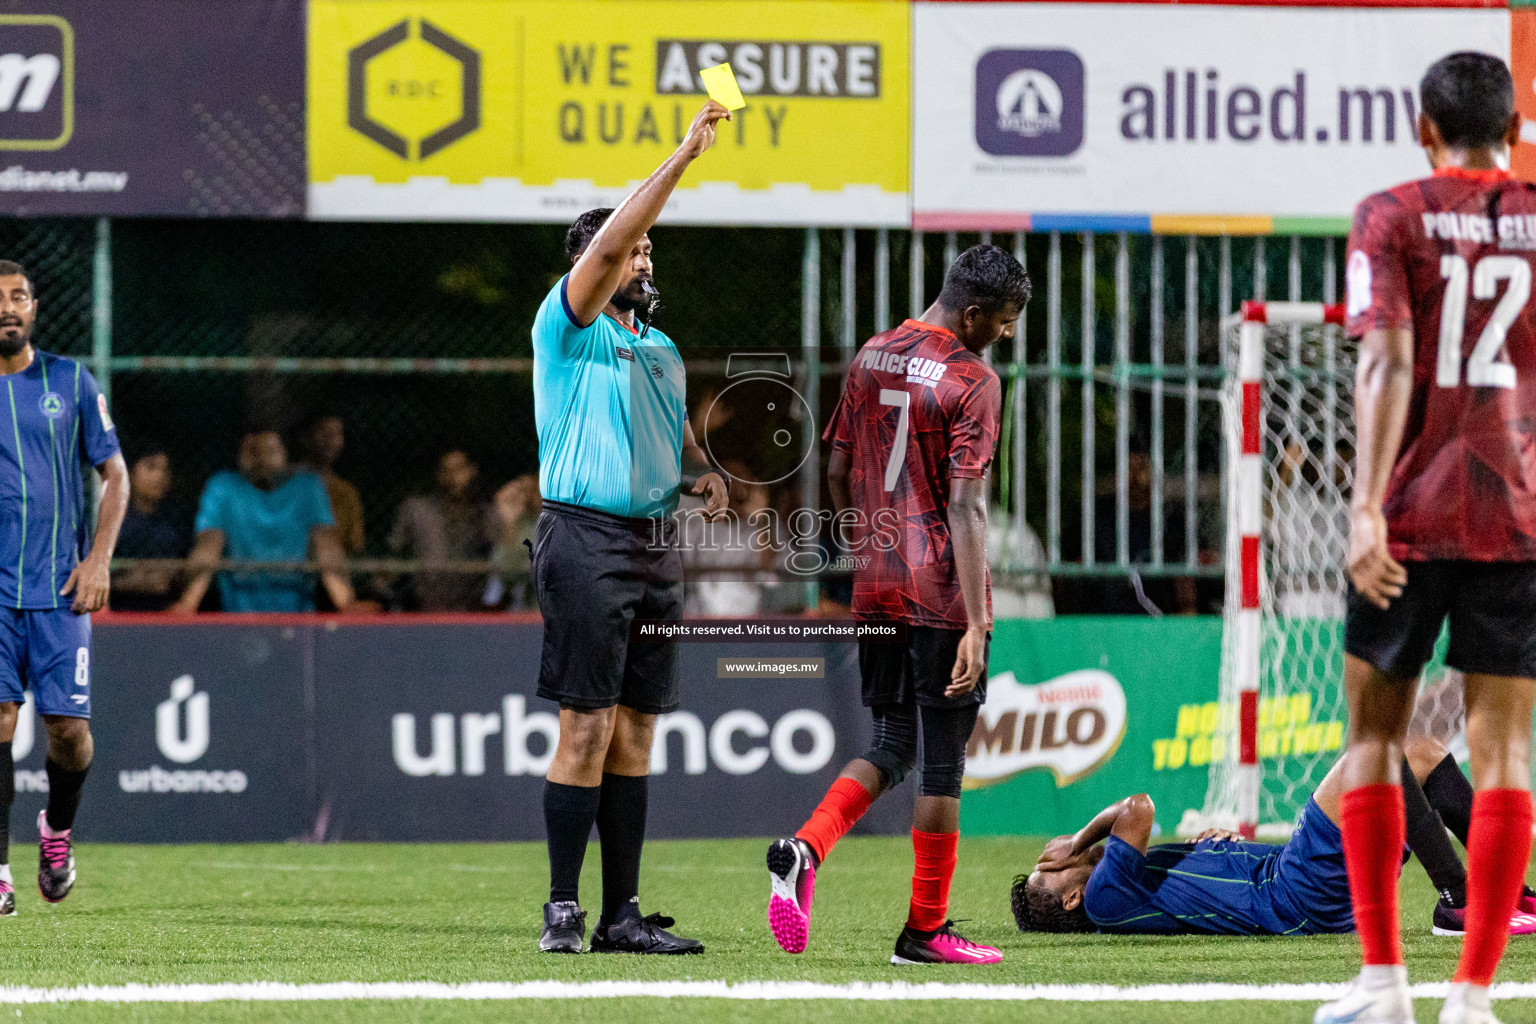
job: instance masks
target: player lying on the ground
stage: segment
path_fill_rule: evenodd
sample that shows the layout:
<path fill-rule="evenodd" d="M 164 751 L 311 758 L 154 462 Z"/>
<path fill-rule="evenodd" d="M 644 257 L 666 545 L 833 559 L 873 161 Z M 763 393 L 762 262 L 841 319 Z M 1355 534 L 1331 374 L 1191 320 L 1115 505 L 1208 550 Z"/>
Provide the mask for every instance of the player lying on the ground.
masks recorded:
<path fill-rule="evenodd" d="M 1241 841 L 1234 833 L 1212 829 L 1193 843 L 1171 843 L 1148 847 L 1155 812 L 1151 798 L 1141 793 L 1109 806 L 1074 836 L 1059 836 L 1048 844 L 1032 874 L 1014 879 L 1011 904 L 1020 929 L 1053 932 L 1287 934 L 1339 933 L 1355 930 L 1339 824 L 1340 801 L 1344 788 L 1342 758 L 1335 763 L 1305 807 L 1299 827 L 1284 845 Z M 1472 787 L 1441 743 L 1423 736 L 1407 744 L 1403 772 L 1409 843 L 1441 895 L 1432 920 L 1436 935 L 1461 935 L 1464 930 L 1467 875 L 1446 835 L 1446 822 L 1464 843 L 1473 800 Z M 1513 934 L 1536 934 L 1536 899 L 1528 888 L 1510 925 Z"/>

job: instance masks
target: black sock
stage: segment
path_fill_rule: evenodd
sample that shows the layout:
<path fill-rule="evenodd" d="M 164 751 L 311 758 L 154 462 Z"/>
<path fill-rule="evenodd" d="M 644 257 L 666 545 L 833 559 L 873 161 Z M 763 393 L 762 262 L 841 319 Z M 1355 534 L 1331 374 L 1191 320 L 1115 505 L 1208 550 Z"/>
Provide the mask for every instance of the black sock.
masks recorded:
<path fill-rule="evenodd" d="M 12 742 L 0 743 L 0 864 L 8 864 L 9 831 L 11 812 L 14 799 L 15 774 L 12 759 Z"/>
<path fill-rule="evenodd" d="M 573 786 L 546 781 L 543 798 L 551 879 L 550 902 L 577 901 L 580 876 L 587 844 L 597 815 L 601 788 Z"/>
<path fill-rule="evenodd" d="M 1444 902 L 1455 908 L 1463 908 L 1466 903 L 1466 871 L 1450 842 L 1443 821 L 1431 806 L 1405 758 L 1402 765 L 1402 785 L 1406 816 L 1406 833 L 1408 845 L 1420 862 Z"/>
<path fill-rule="evenodd" d="M 1474 792 L 1471 784 L 1462 772 L 1451 755 L 1447 755 L 1428 775 L 1423 784 L 1423 790 L 1430 804 L 1440 816 L 1444 823 L 1463 845 L 1467 845 Z"/>
<path fill-rule="evenodd" d="M 78 809 L 83 783 L 89 771 L 89 765 L 77 771 L 65 768 L 50 758 L 44 760 L 49 786 L 49 793 L 46 809 L 46 820 L 49 828 L 56 832 L 71 829 Z"/>
<path fill-rule="evenodd" d="M 597 822 L 601 846 L 603 884 L 602 923 L 610 923 L 627 914 L 638 914 L 638 885 L 647 811 L 648 776 L 631 777 L 604 773 Z"/>

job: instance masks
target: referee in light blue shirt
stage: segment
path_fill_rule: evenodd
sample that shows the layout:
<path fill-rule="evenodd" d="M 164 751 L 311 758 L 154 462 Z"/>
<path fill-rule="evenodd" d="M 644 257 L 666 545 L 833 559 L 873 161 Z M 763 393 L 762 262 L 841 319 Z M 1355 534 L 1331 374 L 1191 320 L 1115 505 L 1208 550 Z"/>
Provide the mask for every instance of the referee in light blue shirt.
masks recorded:
<path fill-rule="evenodd" d="M 560 703 L 560 738 L 547 776 L 544 803 L 552 881 L 539 948 L 547 952 L 581 953 L 586 929 L 577 887 L 589 834 L 596 824 L 602 849 L 603 911 L 590 941 L 593 951 L 672 954 L 701 953 L 702 944 L 667 932 L 673 921 L 660 915 L 640 916 L 637 891 L 646 815 L 647 779 L 655 716 L 678 708 L 678 667 L 672 643 L 629 644 L 630 620 L 679 618 L 682 605 L 682 569 L 670 520 L 687 476 L 692 493 L 705 496 L 708 515 L 725 510 L 728 490 L 723 476 L 711 471 L 685 417 L 685 368 L 673 342 L 648 322 L 656 297 L 648 232 L 689 164 L 709 149 L 726 108 L 711 100 L 695 117 L 681 146 L 617 208 L 588 211 L 571 226 L 565 243 L 572 267 L 544 299 L 533 326 L 535 419 L 539 438 L 542 508 L 534 548 L 534 571 L 545 628 L 538 694 Z"/>
<path fill-rule="evenodd" d="M 109 588 L 109 565 L 128 503 L 128 474 L 107 404 L 90 373 L 78 362 L 35 349 L 31 337 L 39 306 L 24 268 L 0 259 L 0 916 L 16 913 L 12 877 L 8 861 L 9 818 L 14 792 L 11 745 L 25 690 L 30 689 L 47 728 L 48 803 L 38 822 L 41 836 L 38 885 L 44 899 L 57 903 L 70 893 L 76 874 L 70 835 L 94 745 L 90 731 L 91 613 L 106 606 Z M 82 458 L 97 471 L 103 484 L 93 544 L 82 476 Z"/>

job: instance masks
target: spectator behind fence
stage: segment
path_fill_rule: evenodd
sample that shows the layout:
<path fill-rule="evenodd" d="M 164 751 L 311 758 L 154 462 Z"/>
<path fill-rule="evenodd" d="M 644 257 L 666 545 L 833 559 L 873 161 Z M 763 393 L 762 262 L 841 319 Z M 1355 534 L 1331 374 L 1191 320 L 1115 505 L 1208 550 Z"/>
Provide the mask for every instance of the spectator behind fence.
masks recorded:
<path fill-rule="evenodd" d="M 353 484 L 338 475 L 334 468 L 345 447 L 345 429 L 343 420 L 337 415 L 326 414 L 313 418 L 304 429 L 301 439 L 304 459 L 300 467 L 314 471 L 324 482 L 337 534 L 347 554 L 354 557 L 362 555 L 365 547 L 364 510 L 359 491 Z"/>
<path fill-rule="evenodd" d="M 172 610 L 189 613 L 197 611 L 214 575 L 216 565 L 226 551 L 231 559 L 276 562 L 304 562 L 312 551 L 321 568 L 321 580 L 336 609 L 345 610 L 354 602 L 345 567 L 345 555 L 336 531 L 323 481 L 313 472 L 290 469 L 282 437 L 274 430 L 252 429 L 243 436 L 238 455 L 239 473 L 222 471 L 209 480 L 203 491 L 195 523 L 197 537 L 191 560 L 189 586 Z M 315 610 L 314 576 L 305 572 L 240 571 L 219 573 L 219 592 L 224 612 L 302 612 Z"/>
<path fill-rule="evenodd" d="M 408 497 L 402 502 L 389 538 L 390 549 L 396 556 L 417 559 L 426 566 L 440 566 L 453 561 L 488 561 L 500 533 L 490 502 L 478 493 L 479 468 L 461 448 L 445 452 L 439 460 L 435 488 L 431 493 Z M 475 611 L 484 608 L 485 574 L 442 571 L 421 571 L 414 574 L 415 608 L 425 612 Z"/>
<path fill-rule="evenodd" d="M 133 455 L 130 471 L 131 496 L 116 551 L 116 557 L 126 559 L 184 559 L 191 548 L 190 526 L 183 510 L 167 501 L 174 474 L 165 448 L 157 444 L 141 444 Z M 172 604 L 182 571 L 175 567 L 140 565 L 113 574 L 110 602 L 112 609 L 118 611 L 164 611 Z"/>
<path fill-rule="evenodd" d="M 486 604 L 513 610 L 536 608 L 537 600 L 532 581 L 531 549 L 542 504 L 536 474 L 524 474 L 503 485 L 496 493 L 493 503 L 499 538 L 492 551 L 492 560 L 499 568 L 499 575 L 493 578 L 487 588 L 484 599 Z"/>

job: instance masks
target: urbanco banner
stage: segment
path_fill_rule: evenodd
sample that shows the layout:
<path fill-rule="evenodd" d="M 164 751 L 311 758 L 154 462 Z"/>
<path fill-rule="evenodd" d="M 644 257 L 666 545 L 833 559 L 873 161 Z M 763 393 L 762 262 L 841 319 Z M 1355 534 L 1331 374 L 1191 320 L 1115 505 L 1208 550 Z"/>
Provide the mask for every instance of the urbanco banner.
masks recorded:
<path fill-rule="evenodd" d="M 1262 233 L 1345 230 L 1354 205 L 1366 195 L 1429 172 L 1415 132 L 1420 77 L 1433 61 L 1456 50 L 1480 51 L 1510 57 L 1510 14 L 1506 10 L 1041 3 L 917 3 L 914 12 L 913 204 L 916 227 Z"/>
<path fill-rule="evenodd" d="M 541 793 L 559 732 L 558 705 L 535 695 L 542 637 L 539 626 L 472 625 L 341 629 L 323 636 L 317 645 L 318 715 L 321 805 L 329 838 L 374 840 L 538 840 L 544 835 Z M 680 643 L 682 707 L 658 718 L 650 769 L 648 836 L 658 838 L 792 834 L 844 765 L 868 748 L 869 716 L 860 705 L 856 644 L 752 644 L 753 657 L 821 659 L 823 678 L 721 679 L 719 658 L 743 653 L 741 644 Z M 898 833 L 910 826 L 911 793 L 893 793 L 862 829 Z M 346 675 L 359 685 L 336 685 Z"/>
<path fill-rule="evenodd" d="M 87 215 L 297 217 L 304 214 L 306 175 L 304 148 L 304 0 L 221 0 L 217 3 L 160 0 L 118 3 L 103 0 L 36 0 L 4 4 L 0 16 L 0 213 L 13 216 L 83 216 Z"/>
<path fill-rule="evenodd" d="M 909 10 L 906 4 L 866 0 L 828 5 L 782 0 L 440 0 L 312 0 L 309 25 L 309 136 L 311 216 L 324 219 L 569 221 L 586 209 L 615 204 L 675 150 L 706 97 L 698 70 L 731 61 L 748 105 L 719 126 L 715 147 L 691 166 L 662 216 L 662 222 L 724 225 L 845 224 L 904 226 L 908 223 Z"/>

